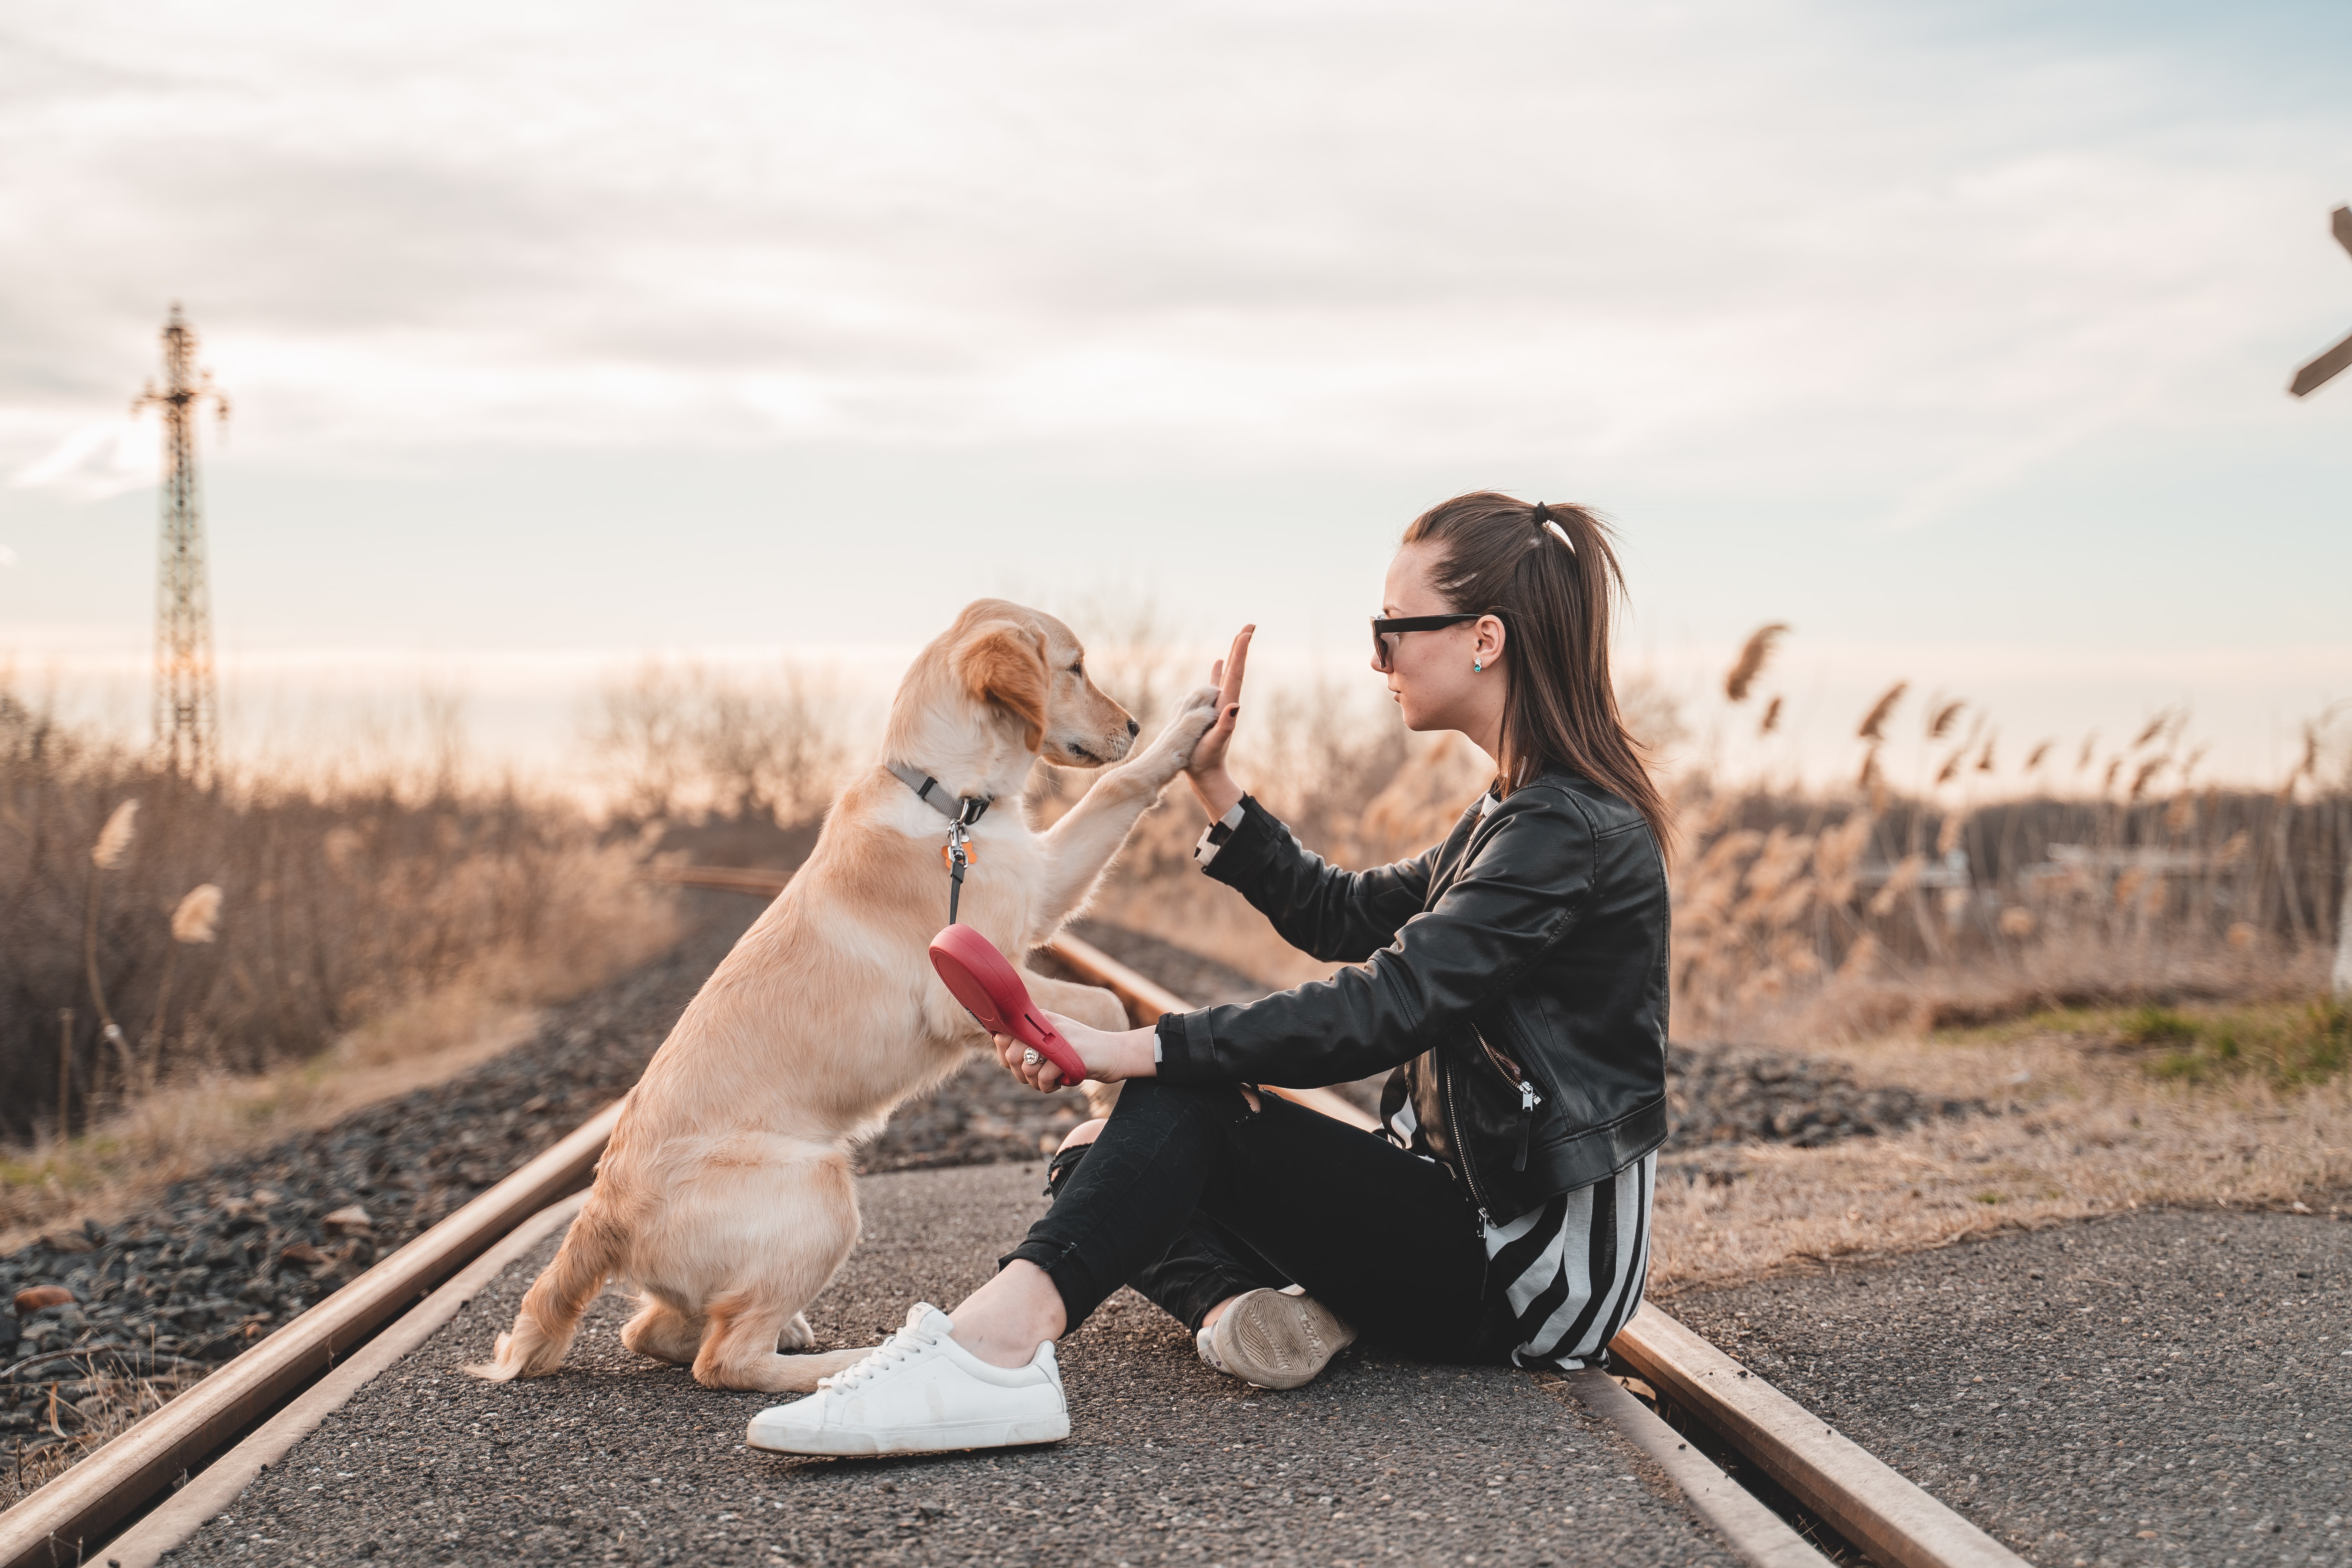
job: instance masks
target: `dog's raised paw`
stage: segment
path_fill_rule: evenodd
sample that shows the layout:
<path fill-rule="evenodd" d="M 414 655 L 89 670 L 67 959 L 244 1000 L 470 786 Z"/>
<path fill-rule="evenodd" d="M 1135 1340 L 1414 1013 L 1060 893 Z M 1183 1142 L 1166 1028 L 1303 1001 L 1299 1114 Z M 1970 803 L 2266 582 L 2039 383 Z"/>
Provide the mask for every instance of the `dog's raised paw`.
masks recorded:
<path fill-rule="evenodd" d="M 1134 759 L 1138 763 L 1157 763 L 1167 770 L 1161 782 L 1171 779 L 1189 763 L 1192 750 L 1215 719 L 1217 689 L 1211 688 L 1194 692 L 1184 706 L 1168 721 L 1147 752 Z M 1204 705 L 1197 700 L 1205 694 L 1208 700 Z"/>

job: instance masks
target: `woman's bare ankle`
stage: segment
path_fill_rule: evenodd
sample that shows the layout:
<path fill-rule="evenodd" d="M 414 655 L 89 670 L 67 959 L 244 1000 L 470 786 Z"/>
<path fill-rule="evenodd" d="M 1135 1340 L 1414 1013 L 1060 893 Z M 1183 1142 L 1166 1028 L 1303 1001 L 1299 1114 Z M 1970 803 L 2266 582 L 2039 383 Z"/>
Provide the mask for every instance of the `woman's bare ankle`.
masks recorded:
<path fill-rule="evenodd" d="M 1066 1312 L 1049 1275 L 1026 1259 L 1016 1259 L 952 1310 L 952 1339 L 972 1356 L 991 1365 L 1015 1368 L 1030 1364 L 1040 1343 L 1058 1339 L 1066 1328 Z"/>
<path fill-rule="evenodd" d="M 1213 1327 L 1241 1297 L 1237 1295 L 1226 1299 L 1213 1306 L 1204 1316 L 1202 1325 L 1203 1330 Z"/>

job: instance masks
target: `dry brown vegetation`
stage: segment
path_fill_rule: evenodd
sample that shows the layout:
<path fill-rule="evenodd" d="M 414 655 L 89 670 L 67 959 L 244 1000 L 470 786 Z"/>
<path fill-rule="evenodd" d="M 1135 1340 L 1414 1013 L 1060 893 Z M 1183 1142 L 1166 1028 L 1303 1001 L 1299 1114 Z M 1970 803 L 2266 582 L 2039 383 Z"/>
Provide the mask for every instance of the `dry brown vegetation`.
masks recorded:
<path fill-rule="evenodd" d="M 650 658 L 601 684 L 586 728 L 586 747 L 609 793 L 611 816 L 630 826 L 711 820 L 796 824 L 817 818 L 835 791 L 847 763 L 847 707 L 827 679 L 790 665 L 762 675 L 723 669 L 698 661 Z"/>
<path fill-rule="evenodd" d="M 635 879 L 640 853 L 562 802 L 509 787 L 466 787 L 444 757 L 425 770 L 295 783 L 240 778 L 201 791 L 156 769 L 141 754 L 73 729 L 0 687 L 0 1131 L 20 1150 L 0 1171 L 0 1226 L 87 1204 L 98 1188 L 153 1184 L 256 1135 L 272 1135 L 464 1065 L 514 1037 L 531 1006 L 592 984 L 674 940 L 676 919 L 666 894 Z"/>
<path fill-rule="evenodd" d="M 2039 1015 L 2000 1029 L 1818 1047 L 1867 1080 L 1898 1082 L 1929 1095 L 1985 1100 L 1998 1113 L 1926 1122 L 1899 1134 L 1808 1150 L 1759 1144 L 1717 1162 L 1714 1179 L 1660 1183 L 1651 1279 L 1654 1297 L 1840 1261 L 1857 1261 L 2001 1231 L 2161 1205 L 2276 1208 L 2336 1215 L 2352 1212 L 2352 1079 L 2343 1073 L 2344 1011 L 2308 1002 L 2267 1007 L 2199 1006 L 2179 1016 L 2213 1033 L 2270 1031 L 2334 1044 L 2334 1062 L 2325 1075 L 2274 1074 L 2264 1062 L 2189 1077 L 2166 1070 L 2185 1047 L 2145 1039 L 2146 1020 L 2126 1008 Z M 2315 1009 L 2332 1015 L 2316 1028 L 2294 1026 Z"/>
<path fill-rule="evenodd" d="M 2048 742 L 2001 752 L 1990 714 L 1895 680 L 1855 721 L 1856 771 L 1843 789 L 1771 787 L 1703 760 L 1675 770 L 1675 1021 L 1681 1038 L 1731 1037 L 1853 1057 L 1858 1073 L 1929 1091 L 1965 1081 L 1972 1097 L 2024 1072 L 2020 1115 L 1822 1152 L 1754 1153 L 1761 1182 L 1676 1195 L 1684 1237 L 1662 1280 L 1669 1285 L 1759 1264 L 1768 1236 L 1800 1252 L 1844 1247 L 1841 1236 L 1933 1238 L 2097 1202 L 2222 1196 L 2210 1153 L 2268 1118 L 2311 1137 L 2296 1160 L 2263 1156 L 2231 1185 L 2273 1194 L 2341 1185 L 2343 1052 L 2334 1025 L 2275 1026 L 2212 1007 L 2311 1008 L 2325 989 L 2352 826 L 2342 726 L 2315 721 L 2302 761 L 2269 790 L 2204 784 L 2185 715 L 2162 713 L 2114 747 Z M 807 852 L 819 807 L 862 756 L 864 720 L 820 678 L 785 668 L 761 676 L 656 661 L 612 680 L 583 737 L 612 805 L 601 826 L 555 800 L 450 785 L 446 760 L 417 777 L 185 795 L 123 753 L 63 732 L 16 702 L 0 710 L 1 915 L 40 957 L 0 961 L 15 1136 L 53 1121 L 58 1011 L 74 1006 L 75 1125 L 94 1095 L 125 1139 L 139 1123 L 120 1108 L 142 1093 L 148 1125 L 190 1125 L 246 1113 L 165 1090 L 194 1074 L 242 1070 L 248 1100 L 331 1107 L 314 1066 L 329 1042 L 398 1074 L 421 1013 L 457 1057 L 491 1049 L 526 1005 L 642 951 L 661 920 L 630 874 L 649 855 L 785 868 Z M 1460 739 L 1410 737 L 1374 689 L 1259 682 L 1234 766 L 1307 845 L 1344 866 L 1380 864 L 1438 840 L 1485 784 L 1483 758 Z M 1283 984 L 1325 973 L 1191 862 L 1200 814 L 1181 787 L 1146 818 L 1092 911 Z M 1708 712 L 1693 713 L 1638 677 L 1620 692 L 1631 725 L 1655 749 L 1744 723 L 1768 733 L 1780 722 L 1769 667 L 1786 629 L 1771 625 L 1747 640 Z M 1148 726 L 1200 675 L 1149 606 L 1128 605 L 1092 629 L 1090 665 Z M 1888 1205 L 1799 1217 L 1874 1158 L 1949 1171 Z M 1966 1192 L 1992 1148 L 2037 1179 L 1991 1204 Z M 1028 806 L 1045 819 L 1068 809 L 1089 775 L 1040 768 Z M 2035 1142 L 2063 1095 L 2084 1125 L 2120 1118 L 2130 1136 Z M 100 979 L 123 1040 L 106 1040 L 79 950 L 95 887 Z M 119 867 L 92 863 L 109 812 L 142 801 Z M 200 885 L 219 887 L 215 942 L 171 940 L 205 923 Z M 2085 1046 L 2050 1009 L 2100 1009 Z M 2097 1044 L 2138 1029 L 2147 1049 Z"/>
<path fill-rule="evenodd" d="M 40 1450 L 28 1461 L 20 1457 L 0 1483 L 0 1497 L 10 1508 L 203 1378 L 210 1369 L 193 1366 L 164 1368 L 142 1374 L 123 1357 L 100 1355 L 73 1366 L 74 1381 L 50 1384 L 46 1407 L 36 1412 L 37 1427 L 67 1440 Z"/>
<path fill-rule="evenodd" d="M 1680 1033 L 1737 1032 L 1796 1042 L 1864 1037 L 2011 1017 L 2056 1005 L 2315 994 L 2325 984 L 2352 854 L 2352 767 L 2333 713 L 2307 725 L 2302 760 L 2269 790 L 2202 784 L 2185 712 L 2165 710 L 2105 755 L 2091 736 L 2077 748 L 2042 741 L 2004 774 L 1992 716 L 1957 698 L 1910 702 L 1908 683 L 1895 682 L 1861 718 L 1854 741 L 1862 757 L 1852 788 L 1821 794 L 1769 790 L 1694 770 L 1677 782 L 1685 845 L 1675 880 L 1675 1006 Z M 1889 762 L 1907 751 L 1911 789 L 1890 784 Z"/>
<path fill-rule="evenodd" d="M 2352 849 L 2352 738 L 2331 713 L 2311 723 L 2299 763 L 2268 790 L 2204 784 L 2185 713 L 2164 711 L 2112 750 L 2041 742 L 2004 771 L 1991 716 L 1956 697 L 1919 700 L 1895 681 L 1857 720 L 1855 783 L 1826 792 L 1769 786 L 1700 763 L 1669 773 L 1680 828 L 1674 863 L 1675 1033 L 1805 1044 L 2012 1018 L 2053 1006 L 2316 994 L 2325 988 Z M 1369 866 L 1416 852 L 1442 837 L 1485 782 L 1483 758 L 1460 739 L 1406 736 L 1390 708 L 1320 685 L 1263 699 L 1236 747 L 1235 772 L 1312 847 L 1339 865 Z M 1190 870 L 1199 813 L 1180 789 L 1144 823 L 1097 911 L 1278 981 L 1300 979 L 1322 968 L 1288 953 L 1239 901 Z M 1777 725 L 1780 712 L 1762 679 L 1785 627 L 1774 623 L 1750 637 L 1725 678 L 1723 708 L 1700 722 Z M 1620 692 L 1629 723 L 1655 752 L 1690 734 L 1689 715 L 1639 677 Z"/>

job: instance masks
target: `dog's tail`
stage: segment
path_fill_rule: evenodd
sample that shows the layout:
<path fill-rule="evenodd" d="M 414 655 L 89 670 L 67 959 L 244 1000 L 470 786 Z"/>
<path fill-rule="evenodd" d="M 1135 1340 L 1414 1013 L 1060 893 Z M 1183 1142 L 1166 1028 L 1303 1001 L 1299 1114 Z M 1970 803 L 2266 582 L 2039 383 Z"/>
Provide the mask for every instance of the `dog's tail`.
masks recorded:
<path fill-rule="evenodd" d="M 592 1194 L 573 1220 L 554 1258 L 526 1293 L 511 1331 L 499 1335 L 492 1362 L 465 1368 L 471 1375 L 499 1382 L 550 1373 L 560 1368 L 575 1335 L 580 1318 L 627 1252 L 627 1232 L 604 1211 L 600 1194 Z"/>

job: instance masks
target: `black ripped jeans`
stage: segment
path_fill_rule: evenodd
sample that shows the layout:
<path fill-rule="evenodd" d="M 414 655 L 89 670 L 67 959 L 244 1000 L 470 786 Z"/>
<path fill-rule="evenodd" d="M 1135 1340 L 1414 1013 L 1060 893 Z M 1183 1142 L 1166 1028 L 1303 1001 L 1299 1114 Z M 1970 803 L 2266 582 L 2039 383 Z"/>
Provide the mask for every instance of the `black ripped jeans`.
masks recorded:
<path fill-rule="evenodd" d="M 1374 1341 L 1437 1360 L 1472 1362 L 1507 1360 L 1514 1328 L 1507 1308 L 1486 1294 L 1486 1256 L 1475 1205 L 1446 1170 L 1368 1133 L 1265 1093 L 1253 1112 L 1236 1085 L 1174 1086 L 1146 1079 L 1128 1081 L 1102 1134 L 1072 1163 L 1066 1151 L 1054 1205 L 1001 1264 L 1024 1258 L 1045 1270 L 1062 1298 L 1070 1331 L 1121 1285 L 1131 1285 L 1194 1331 L 1215 1304 L 1248 1289 L 1297 1284 Z"/>

